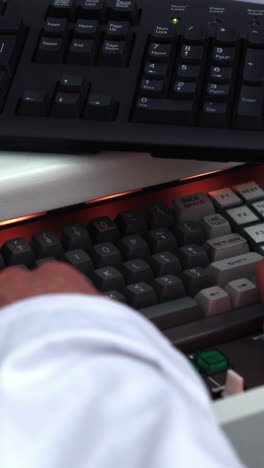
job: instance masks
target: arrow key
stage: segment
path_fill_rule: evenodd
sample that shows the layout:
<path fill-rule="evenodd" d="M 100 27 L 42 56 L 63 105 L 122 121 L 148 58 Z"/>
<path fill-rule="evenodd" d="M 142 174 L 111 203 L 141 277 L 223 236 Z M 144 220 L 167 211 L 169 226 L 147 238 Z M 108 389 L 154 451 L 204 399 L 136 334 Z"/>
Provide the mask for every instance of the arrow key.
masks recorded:
<path fill-rule="evenodd" d="M 66 93 L 58 92 L 55 97 L 55 98 L 52 110 L 52 115 L 56 117 L 67 118 L 79 118 L 81 110 L 81 97 L 79 93 Z"/>

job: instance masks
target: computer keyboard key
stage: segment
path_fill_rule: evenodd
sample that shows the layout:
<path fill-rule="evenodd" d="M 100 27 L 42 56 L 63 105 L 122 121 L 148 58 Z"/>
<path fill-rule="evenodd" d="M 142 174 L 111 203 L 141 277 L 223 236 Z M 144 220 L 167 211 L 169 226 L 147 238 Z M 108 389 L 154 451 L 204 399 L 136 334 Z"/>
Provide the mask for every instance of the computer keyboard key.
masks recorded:
<path fill-rule="evenodd" d="M 177 256 L 173 254 L 174 253 L 167 251 L 163 251 L 165 252 L 160 252 L 152 255 L 150 262 L 152 268 L 156 276 L 163 276 L 169 274 L 171 274 L 178 275 L 182 270 L 181 264 Z"/>
<path fill-rule="evenodd" d="M 177 77 L 180 81 L 194 81 L 198 80 L 199 77 L 201 72 L 201 67 L 198 65 L 180 64 L 177 69 L 176 73 Z"/>
<path fill-rule="evenodd" d="M 62 245 L 59 238 L 55 233 L 50 231 L 41 232 L 34 234 L 32 239 L 33 243 L 33 247 L 36 253 L 37 258 L 48 257 L 54 257 L 57 259 L 62 259 L 64 256 Z"/>
<path fill-rule="evenodd" d="M 165 81 L 161 79 L 162 80 L 143 79 L 141 82 L 140 87 L 140 91 L 143 95 L 152 96 L 161 96 L 164 94 L 165 86 Z"/>
<path fill-rule="evenodd" d="M 91 65 L 95 62 L 96 48 L 96 44 L 94 40 L 79 39 L 75 38 L 77 39 L 73 39 L 70 45 L 69 51 L 67 55 L 67 63 L 72 64 L 86 65 Z"/>
<path fill-rule="evenodd" d="M 230 95 L 231 90 L 231 86 L 229 84 L 213 83 L 209 83 L 207 87 L 207 98 L 208 100 L 217 101 L 224 101 L 228 99 Z"/>
<path fill-rule="evenodd" d="M 178 253 L 181 262 L 186 269 L 195 267 L 199 266 L 204 267 L 208 266 L 209 262 L 209 259 L 205 249 L 198 245 L 192 244 L 179 248 Z"/>
<path fill-rule="evenodd" d="M 172 232 L 167 228 L 157 228 L 149 231 L 148 234 L 147 239 L 153 253 L 156 253 L 160 252 L 165 251 L 177 252 L 178 246 L 178 244 L 176 238 Z"/>
<path fill-rule="evenodd" d="M 220 128 L 226 128 L 229 124 L 230 114 L 229 110 L 228 103 L 212 101 L 206 101 L 202 109 L 200 121 L 202 126 Z"/>
<path fill-rule="evenodd" d="M 216 261 L 221 260 L 225 258 L 232 257 L 243 254 L 249 252 L 249 247 L 246 239 L 239 234 L 235 233 L 229 233 L 231 234 L 224 235 L 219 237 L 208 239 L 205 245 L 205 247 L 212 261 Z"/>
<path fill-rule="evenodd" d="M 0 65 L 1 69 L 5 69 L 8 70 L 11 75 L 15 72 L 15 68 L 19 59 L 20 50 L 18 46 L 17 45 L 17 40 L 16 36 L 6 36 L 0 35 Z"/>
<path fill-rule="evenodd" d="M 26 90 L 21 98 L 19 102 L 17 111 L 19 115 L 37 117 L 44 117 L 48 115 L 50 104 L 50 98 L 47 92 L 43 90 Z"/>
<path fill-rule="evenodd" d="M 101 50 L 99 56 L 98 63 L 103 66 L 118 67 L 126 67 L 128 62 L 130 48 L 128 42 L 124 41 L 105 40 L 102 45 Z"/>
<path fill-rule="evenodd" d="M 262 87 L 258 87 L 242 86 L 240 90 L 240 94 L 237 108 L 234 119 L 234 124 L 235 128 L 248 130 L 252 129 L 261 129 L 263 125 L 263 100 L 264 92 Z"/>
<path fill-rule="evenodd" d="M 247 37 L 247 42 L 250 47 L 261 48 L 264 46 L 264 35 L 262 29 L 263 28 L 256 30 L 256 29 L 249 31 Z"/>
<path fill-rule="evenodd" d="M 161 202 L 156 202 L 146 208 L 146 215 L 148 223 L 152 228 L 161 227 L 169 227 L 173 225 L 174 221 L 174 217 L 172 209 L 168 207 L 168 206 Z"/>
<path fill-rule="evenodd" d="M 261 85 L 264 79 L 264 73 L 262 65 L 264 57 L 264 51 L 262 50 L 247 49 L 244 64 L 242 79 L 246 84 L 255 85 Z"/>
<path fill-rule="evenodd" d="M 99 22 L 98 20 L 78 19 L 78 20 L 75 25 L 74 30 L 74 36 L 77 37 L 84 39 L 95 39 L 99 31 Z"/>
<path fill-rule="evenodd" d="M 198 320 L 202 319 L 202 313 L 196 301 L 190 297 L 184 297 L 160 304 L 157 304 L 146 308 L 142 308 L 140 312 L 147 318 L 153 322 L 156 326 L 162 330 L 164 330 Z"/>
<path fill-rule="evenodd" d="M 82 249 L 86 251 L 90 250 L 91 244 L 91 239 L 89 234 L 86 228 L 81 224 L 71 224 L 73 225 L 68 225 L 63 228 L 62 239 L 62 244 L 65 250 L 69 250 Z"/>
<path fill-rule="evenodd" d="M 201 290 L 213 286 L 215 283 L 207 268 L 203 268 L 199 266 L 188 269 L 185 269 L 180 276 L 185 286 L 186 291 L 189 296 L 194 296 Z"/>
<path fill-rule="evenodd" d="M 92 238 L 95 243 L 112 242 L 117 241 L 120 237 L 120 233 L 115 222 L 107 216 L 102 217 L 93 219 L 88 225 L 88 228 L 91 234 Z"/>
<path fill-rule="evenodd" d="M 232 306 L 230 298 L 226 291 L 218 286 L 214 286 L 202 290 L 194 297 L 200 307 L 203 311 L 206 316 L 209 316 L 221 313 L 226 313 L 232 310 Z"/>
<path fill-rule="evenodd" d="M 104 267 L 95 270 L 92 276 L 92 279 L 95 285 L 100 291 L 117 290 L 123 290 L 125 286 L 124 278 L 120 272 L 115 267 L 109 266 Z"/>
<path fill-rule="evenodd" d="M 79 4 L 79 14 L 81 18 L 97 18 L 102 19 L 105 13 L 105 4 L 104 0 L 78 0 Z"/>
<path fill-rule="evenodd" d="M 150 60 L 154 60 L 158 62 L 167 62 L 169 61 L 172 50 L 172 46 L 169 44 L 151 42 L 148 49 L 148 57 Z"/>
<path fill-rule="evenodd" d="M 241 205 L 241 206 L 233 208 L 228 209 L 225 211 L 225 215 L 227 216 L 230 221 L 230 223 L 234 225 L 236 228 L 239 227 L 259 221 L 258 217 L 249 207 L 245 205 Z"/>
<path fill-rule="evenodd" d="M 213 238 L 229 234 L 231 233 L 231 228 L 229 223 L 221 214 L 217 213 L 216 214 L 205 216 L 202 221 L 202 226 L 207 238 Z"/>
<path fill-rule="evenodd" d="M 252 202 L 259 199 L 264 199 L 264 192 L 262 188 L 255 182 L 251 181 L 249 182 L 233 186 L 232 189 L 247 203 Z"/>
<path fill-rule="evenodd" d="M 196 26 L 192 24 L 189 24 L 185 26 L 183 36 L 184 42 L 192 44 L 202 43 L 204 42 L 206 38 L 206 34 L 205 30 L 198 26 Z"/>
<path fill-rule="evenodd" d="M 120 239 L 120 240 L 117 245 L 121 252 L 127 260 L 139 258 L 149 259 L 150 255 L 151 255 L 150 252 L 149 247 L 145 240 L 139 235 L 135 234 L 127 236 L 126 236 Z"/>
<path fill-rule="evenodd" d="M 230 27 L 222 27 L 222 26 L 217 29 L 215 37 L 215 42 L 220 45 L 235 45 L 235 44 L 239 38 L 239 35 L 238 30 L 235 29 Z"/>
<path fill-rule="evenodd" d="M 45 23 L 43 29 L 45 37 L 46 36 L 51 37 L 55 36 L 56 37 L 65 37 L 68 31 L 68 28 L 69 24 L 66 18 L 52 18 L 48 17 Z"/>
<path fill-rule="evenodd" d="M 209 192 L 208 194 L 212 199 L 217 207 L 217 208 L 222 209 L 224 209 L 243 204 L 241 198 L 237 196 L 231 188 L 227 187 L 225 188 Z"/>
<path fill-rule="evenodd" d="M 118 110 L 118 102 L 111 96 L 93 94 L 91 93 L 88 98 L 88 100 L 84 111 L 83 118 L 88 120 L 109 121 L 114 121 L 116 118 Z"/>
<path fill-rule="evenodd" d="M 145 219 L 143 215 L 137 211 L 135 210 L 128 210 L 126 211 L 120 212 L 115 221 L 121 232 L 126 235 L 131 234 L 142 234 L 146 233 L 147 229 L 147 224 Z"/>
<path fill-rule="evenodd" d="M 35 260 L 35 266 L 38 267 L 42 266 L 43 265 L 49 263 L 58 261 L 55 259 L 57 258 L 51 257 L 46 257 L 39 259 Z"/>
<path fill-rule="evenodd" d="M 146 62 L 144 69 L 144 75 L 148 78 L 158 79 L 159 78 L 164 78 L 167 76 L 168 72 L 168 64 L 164 63 L 148 62 Z"/>
<path fill-rule="evenodd" d="M 84 78 L 80 75 L 63 74 L 58 84 L 58 90 L 67 93 L 78 93 L 83 97 L 84 97 L 88 89 L 88 84 Z"/>
<path fill-rule="evenodd" d="M 250 279 L 255 275 L 255 272 L 257 263 L 263 259 L 263 256 L 255 252 L 250 252 L 248 253 L 228 258 L 211 263 L 208 268 L 210 273 L 213 277 L 219 286 L 224 286 L 229 282 L 236 279 L 243 277 Z"/>
<path fill-rule="evenodd" d="M 247 227 L 244 228 L 242 232 L 248 240 L 250 245 L 254 249 L 260 245 L 260 244 L 264 244 L 264 223 L 258 223 L 251 226 Z"/>
<path fill-rule="evenodd" d="M 124 263 L 121 268 L 121 271 L 124 277 L 127 284 L 131 284 L 141 282 L 141 281 L 145 282 L 150 283 L 154 278 L 153 272 L 150 266 L 145 260 L 139 259 L 133 259 L 135 260 L 130 260 Z"/>
<path fill-rule="evenodd" d="M 187 63 L 200 63 L 203 58 L 203 57 L 205 50 L 203 46 L 189 45 L 183 44 L 181 47 L 179 57 L 182 62 Z"/>
<path fill-rule="evenodd" d="M 224 47 L 218 46 L 220 47 L 214 47 L 213 49 L 212 56 L 212 60 L 214 64 L 221 65 L 233 65 L 235 60 L 235 48 L 233 47 Z"/>
<path fill-rule="evenodd" d="M 130 34 L 130 26 L 128 22 L 125 22 L 109 21 L 106 26 L 105 34 L 108 40 L 109 39 L 114 39 L 112 40 L 119 39 L 128 39 Z"/>
<path fill-rule="evenodd" d="M 195 82 L 188 82 L 180 81 L 176 80 L 173 86 L 172 93 L 174 97 L 186 99 L 190 98 L 194 98 L 195 94 L 197 90 L 197 83 Z"/>
<path fill-rule="evenodd" d="M 65 50 L 65 41 L 61 38 L 43 36 L 45 37 L 41 37 L 35 58 L 37 62 L 42 63 L 58 64 L 63 63 Z"/>
<path fill-rule="evenodd" d="M 80 249 L 74 249 L 76 250 L 72 250 L 65 253 L 65 261 L 82 273 L 88 276 L 92 276 L 91 275 L 94 270 L 94 267 L 91 259 L 89 255 L 84 250 Z"/>
<path fill-rule="evenodd" d="M 82 105 L 81 95 L 78 93 L 65 93 L 59 92 L 55 95 L 54 102 L 52 108 L 51 115 L 55 117 L 73 119 L 79 118 L 80 116 Z"/>
<path fill-rule="evenodd" d="M 179 242 L 180 246 L 183 246 L 187 244 L 202 244 L 205 240 L 205 235 L 200 224 L 193 222 L 189 221 L 189 222 L 175 224 L 172 228 L 173 233 L 175 234 L 178 242 Z"/>
<path fill-rule="evenodd" d="M 110 17 L 119 20 L 125 20 L 130 21 L 133 25 L 137 24 L 139 16 L 139 8 L 136 0 L 124 0 L 126 1 L 118 0 L 113 0 L 111 4 L 110 13 Z"/>
<path fill-rule="evenodd" d="M 252 209 L 256 212 L 258 216 L 262 219 L 264 218 L 264 200 L 262 200 L 255 202 L 250 205 Z"/>
<path fill-rule="evenodd" d="M 186 294 L 184 285 L 181 279 L 174 275 L 168 274 L 157 278 L 156 277 L 152 284 L 156 292 L 160 302 L 166 302 L 171 300 L 180 298 L 185 296 Z"/>
<path fill-rule="evenodd" d="M 209 350 L 198 353 L 196 357 L 196 361 L 202 372 L 207 374 L 208 375 L 225 371 L 229 366 L 229 362 L 226 356 L 221 352 L 215 349 L 210 349 L 212 350 Z"/>
<path fill-rule="evenodd" d="M 155 41 L 160 42 L 170 42 L 174 39 L 175 35 L 175 31 L 171 24 L 156 24 L 153 29 L 152 34 L 151 38 Z"/>
<path fill-rule="evenodd" d="M 211 200 L 205 193 L 201 192 L 180 197 L 173 200 L 173 204 L 176 216 L 179 223 L 192 222 L 200 222 L 204 216 L 210 215 L 215 213 L 215 209 Z"/>
<path fill-rule="evenodd" d="M 112 291 L 108 291 L 104 292 L 104 296 L 108 297 L 113 300 L 123 303 L 125 303 L 127 302 L 125 296 L 121 293 L 120 292 L 115 290 L 110 290 Z"/>
<path fill-rule="evenodd" d="M 121 265 L 122 263 L 122 257 L 119 250 L 113 243 L 109 242 L 104 242 L 106 243 L 102 243 L 94 245 L 90 252 L 93 261 L 96 267 L 98 268 L 106 266 L 112 266 L 117 267 Z"/>
<path fill-rule="evenodd" d="M 18 265 L 23 264 L 27 266 L 33 266 L 35 258 L 35 256 L 32 248 L 28 241 L 23 238 L 14 238 L 16 239 L 11 239 L 5 242 L 2 248 L 2 252 L 4 256 L 5 260 L 8 265 Z"/>
<path fill-rule="evenodd" d="M 253 282 L 246 278 L 242 278 L 229 282 L 224 288 L 229 295 L 231 299 L 233 309 L 237 309 L 245 307 L 251 305 L 256 304 L 260 302 L 259 293 L 256 286 Z"/>
<path fill-rule="evenodd" d="M 125 288 L 124 292 L 129 304 L 136 309 L 140 309 L 151 306 L 157 303 L 157 297 L 153 287 L 148 284 L 144 282 L 140 282 L 135 284 L 129 285 Z"/>
<path fill-rule="evenodd" d="M 209 79 L 211 82 L 220 83 L 227 83 L 231 82 L 233 73 L 233 71 L 232 67 L 216 66 L 211 66 L 210 70 Z"/>
<path fill-rule="evenodd" d="M 48 11 L 49 16 L 61 18 L 65 17 L 70 18 L 71 18 L 74 13 L 74 0 L 51 0 L 50 5 Z"/>
<path fill-rule="evenodd" d="M 193 100 L 178 100 L 166 99 L 147 97 L 143 96 L 138 99 L 136 103 L 136 108 L 134 114 L 134 120 L 136 121 L 150 123 L 150 122 L 157 123 L 170 123 L 175 124 L 177 123 L 181 125 L 188 124 L 192 124 L 194 120 L 194 116 L 195 108 Z"/>

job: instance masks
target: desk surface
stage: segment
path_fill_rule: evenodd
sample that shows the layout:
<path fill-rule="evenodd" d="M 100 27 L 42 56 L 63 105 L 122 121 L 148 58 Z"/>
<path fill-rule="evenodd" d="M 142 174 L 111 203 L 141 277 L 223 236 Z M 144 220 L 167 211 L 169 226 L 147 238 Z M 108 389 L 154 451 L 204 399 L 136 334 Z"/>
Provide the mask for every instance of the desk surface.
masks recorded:
<path fill-rule="evenodd" d="M 159 159 L 152 158 L 149 154 L 123 153 L 104 153 L 95 155 L 79 156 L 68 156 L 55 154 L 47 155 L 22 153 L 0 153 L 0 221 L 76 204 L 110 195 L 183 178 L 233 166 L 238 163 L 215 163 L 203 161 Z"/>

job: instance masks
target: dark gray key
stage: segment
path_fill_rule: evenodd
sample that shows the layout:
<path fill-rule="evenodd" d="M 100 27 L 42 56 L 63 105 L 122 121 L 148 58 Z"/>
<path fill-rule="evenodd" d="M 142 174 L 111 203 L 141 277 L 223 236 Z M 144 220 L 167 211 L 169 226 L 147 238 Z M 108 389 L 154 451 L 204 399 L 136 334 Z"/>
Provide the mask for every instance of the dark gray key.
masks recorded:
<path fill-rule="evenodd" d="M 174 218 L 173 211 L 167 206 L 164 203 L 160 202 L 156 202 L 146 208 L 146 212 L 147 220 L 149 224 L 152 228 L 161 227 L 169 227 L 173 224 L 174 220 Z"/>
<path fill-rule="evenodd" d="M 161 276 L 169 274 L 173 274 L 175 275 L 179 274 L 182 270 L 181 264 L 179 260 L 173 253 L 166 251 L 154 254 L 151 258 L 150 263 L 154 272 L 156 276 Z"/>
<path fill-rule="evenodd" d="M 150 246 L 153 253 L 156 253 L 164 251 L 171 251 L 173 252 L 177 251 L 178 246 L 176 238 L 171 231 L 167 228 L 155 228 L 157 229 L 150 230 L 147 237 Z"/>
<path fill-rule="evenodd" d="M 90 257 L 85 251 L 80 249 L 75 249 L 77 250 L 72 250 L 65 253 L 65 261 L 82 273 L 88 276 L 90 276 L 94 270 L 94 267 L 92 261 Z"/>
<path fill-rule="evenodd" d="M 148 62 L 147 62 L 144 68 L 144 74 L 146 77 L 156 79 L 161 78 L 165 78 L 167 74 L 168 70 L 168 64 L 164 63 Z"/>
<path fill-rule="evenodd" d="M 187 24 L 184 29 L 184 35 L 183 33 L 184 40 L 186 43 L 195 44 L 199 43 L 203 43 L 206 37 L 206 33 L 205 30 L 199 27 L 192 24 Z"/>
<path fill-rule="evenodd" d="M 194 296 L 201 290 L 213 286 L 215 282 L 214 278 L 210 274 L 207 269 L 198 266 L 193 268 L 184 270 L 181 275 L 183 281 L 188 295 L 190 296 Z"/>
<path fill-rule="evenodd" d="M 2 248 L 2 252 L 6 261 L 8 265 L 17 265 L 22 264 L 28 266 L 33 266 L 35 258 L 35 256 L 32 248 L 28 241 L 23 238 L 14 238 L 16 239 L 11 239 L 5 242 Z"/>
<path fill-rule="evenodd" d="M 137 99 L 136 106 L 134 113 L 134 121 L 144 122 L 182 124 L 192 124 L 194 120 L 195 106 L 193 100 L 177 100 L 157 98 L 143 96 Z"/>
<path fill-rule="evenodd" d="M 0 36 L 0 65 L 1 69 L 7 69 L 11 74 L 12 75 L 14 73 L 17 62 L 19 59 L 19 51 L 17 43 L 17 39 L 16 36 L 2 36 L 4 35 Z"/>
<path fill-rule="evenodd" d="M 143 218 L 145 217 L 135 210 L 129 210 L 127 211 L 122 212 L 116 217 L 116 222 L 121 232 L 126 235 L 131 234 L 144 234 L 147 230 L 147 224 L 145 218 Z"/>
<path fill-rule="evenodd" d="M 99 28 L 99 23 L 97 20 L 79 19 L 76 24 L 74 30 L 75 37 L 76 36 L 82 38 L 82 39 L 86 38 L 94 39 L 96 36 L 98 32 Z"/>
<path fill-rule="evenodd" d="M 173 200 L 173 203 L 176 216 L 179 222 L 200 222 L 203 217 L 214 213 L 215 211 L 213 204 L 209 197 L 204 193 L 200 192 L 180 197 Z"/>
<path fill-rule="evenodd" d="M 147 243 L 146 242 L 140 235 L 134 234 L 135 235 L 130 235 L 122 238 L 118 243 L 118 247 L 119 247 L 122 253 L 127 260 L 138 258 L 144 258 L 148 259 L 150 256 L 150 251 Z"/>
<path fill-rule="evenodd" d="M 127 298 L 129 304 L 136 309 L 139 309 L 153 305 L 157 303 L 157 297 L 153 287 L 148 284 L 144 282 L 138 282 L 140 283 L 133 284 L 126 287 L 124 291 Z"/>
<path fill-rule="evenodd" d="M 102 216 L 104 217 L 97 218 L 93 220 L 88 224 L 88 228 L 91 234 L 92 238 L 95 243 L 110 242 L 114 242 L 119 239 L 120 233 L 114 221 L 110 218 L 106 216 Z"/>
<path fill-rule="evenodd" d="M 72 16 L 74 12 L 74 0 L 51 0 L 51 2 L 48 10 L 48 14 L 53 17 L 63 18 L 64 17 L 72 17 Z"/>
<path fill-rule="evenodd" d="M 174 275 L 165 275 L 154 279 L 153 284 L 154 288 L 158 296 L 160 302 L 165 302 L 185 296 L 186 294 L 183 282 L 180 278 Z"/>
<path fill-rule="evenodd" d="M 215 39 L 217 44 L 226 45 L 234 45 L 239 38 L 238 31 L 235 29 L 230 27 L 228 28 L 222 26 L 217 28 L 216 35 Z"/>
<path fill-rule="evenodd" d="M 136 260 L 131 260 L 124 263 L 121 268 L 121 271 L 124 277 L 127 284 L 131 284 L 141 282 L 141 281 L 149 283 L 150 282 L 154 279 L 154 276 L 152 270 L 150 266 L 145 260 L 139 259 L 134 259 Z"/>
<path fill-rule="evenodd" d="M 113 300 L 115 300 L 122 303 L 126 303 L 126 299 L 124 295 L 118 291 L 114 290 L 110 290 L 112 291 L 107 291 L 103 294 Z"/>
<path fill-rule="evenodd" d="M 90 39 L 79 39 L 75 38 L 71 43 L 67 57 L 67 62 L 71 64 L 90 65 L 94 63 L 96 51 L 96 45 L 94 40 Z"/>
<path fill-rule="evenodd" d="M 122 264 L 122 259 L 121 254 L 117 247 L 113 244 L 109 242 L 105 243 L 101 243 L 94 246 L 90 251 L 91 256 L 93 260 L 93 261 L 97 268 L 105 266 L 112 266 L 117 267 Z"/>
<path fill-rule="evenodd" d="M 93 18 L 101 18 L 104 16 L 105 10 L 104 0 L 79 0 L 80 9 L 79 13 L 81 18 L 86 18 L 86 17 L 90 19 Z"/>
<path fill-rule="evenodd" d="M 233 47 L 224 47 L 220 46 L 218 47 L 214 47 L 212 54 L 212 60 L 214 64 L 223 65 L 231 65 L 234 63 L 235 59 L 235 48 Z"/>
<path fill-rule="evenodd" d="M 202 109 L 201 118 L 201 124 L 208 127 L 214 127 L 218 128 L 226 127 L 229 123 L 230 111 L 229 113 L 228 103 L 219 102 L 211 101 L 206 101 Z"/>
<path fill-rule="evenodd" d="M 211 81 L 217 83 L 227 83 L 231 81 L 232 79 L 232 75 L 233 71 L 232 67 L 215 66 L 211 66 L 210 70 L 209 79 Z"/>
<path fill-rule="evenodd" d="M 161 96 L 164 94 L 165 86 L 165 81 L 162 79 L 158 80 L 148 79 L 144 79 L 141 81 L 140 88 L 140 92 L 145 95 L 152 96 Z"/>
<path fill-rule="evenodd" d="M 235 116 L 234 124 L 236 128 L 243 129 L 261 129 L 263 125 L 263 100 L 264 92 L 262 87 L 258 87 L 242 86 L 240 92 L 237 110 Z"/>
<path fill-rule="evenodd" d="M 132 24 L 136 24 L 138 21 L 139 12 L 139 8 L 136 0 L 128 0 L 124 1 L 116 0 L 112 0 L 114 1 L 110 4 L 111 6 L 109 13 L 112 18 L 119 20 L 126 20 L 132 23 Z"/>
<path fill-rule="evenodd" d="M 68 118 L 72 119 L 79 118 L 80 116 L 82 105 L 81 95 L 78 93 L 66 93 L 58 92 L 55 96 L 54 101 L 51 112 L 52 116 L 62 118 Z"/>
<path fill-rule="evenodd" d="M 209 264 L 209 259 L 207 254 L 205 250 L 201 246 L 194 244 L 190 244 L 192 245 L 185 246 L 180 248 L 178 252 L 180 260 L 186 269 L 199 266 L 204 267 L 208 266 Z"/>
<path fill-rule="evenodd" d="M 231 87 L 229 84 L 213 83 L 209 83 L 207 87 L 207 96 L 208 100 L 215 101 L 224 101 L 228 99 L 230 95 Z"/>
<path fill-rule="evenodd" d="M 170 24 L 158 24 L 154 26 L 152 33 L 152 38 L 154 41 L 161 42 L 171 42 L 175 36 L 175 31 L 172 25 Z"/>
<path fill-rule="evenodd" d="M 127 41 L 117 41 L 105 40 L 102 45 L 101 50 L 99 57 L 99 64 L 104 66 L 119 67 L 123 67 L 127 66 L 129 55 L 129 49 Z"/>
<path fill-rule="evenodd" d="M 196 81 L 199 77 L 201 71 L 201 67 L 198 65 L 180 64 L 177 69 L 177 76 L 180 81 Z"/>
<path fill-rule="evenodd" d="M 45 24 L 43 29 L 46 36 L 53 37 L 51 36 L 60 37 L 60 36 L 64 37 L 67 32 L 68 28 L 68 22 L 66 18 L 50 18 L 48 17 Z"/>
<path fill-rule="evenodd" d="M 91 246 L 91 239 L 89 234 L 87 230 L 83 225 L 79 224 L 71 224 L 73 225 L 68 225 L 63 228 L 62 239 L 62 243 L 65 250 L 84 249 L 82 250 L 88 251 Z"/>
<path fill-rule="evenodd" d="M 158 62 L 168 62 L 170 58 L 172 47 L 170 44 L 156 43 L 152 42 L 149 46 L 148 51 L 148 57 L 150 60 L 154 60 Z"/>
<path fill-rule="evenodd" d="M 88 120 L 108 121 L 112 121 L 116 119 L 118 108 L 118 103 L 112 96 L 100 95 L 91 93 L 88 98 L 88 100 L 84 112 L 83 117 Z"/>
<path fill-rule="evenodd" d="M 36 56 L 36 61 L 40 63 L 45 63 L 58 64 L 63 62 L 65 49 L 65 44 L 62 38 L 58 38 L 54 37 L 52 38 L 44 36 L 40 40 L 40 41 Z"/>
<path fill-rule="evenodd" d="M 179 98 L 186 99 L 194 98 L 197 88 L 197 83 L 195 82 L 190 82 L 180 81 L 178 80 L 174 83 L 172 92 L 174 96 Z"/>
<path fill-rule="evenodd" d="M 48 115 L 49 109 L 49 98 L 45 90 L 26 90 L 21 98 L 19 102 L 18 113 L 19 115 L 30 116 L 39 116 L 43 117 Z"/>
<path fill-rule="evenodd" d="M 109 21 L 106 26 L 106 31 L 105 33 L 107 38 L 115 40 L 116 39 L 125 39 L 129 38 L 130 26 L 128 22 L 125 22 Z"/>
<path fill-rule="evenodd" d="M 42 258 L 35 261 L 35 263 L 36 267 L 40 267 L 40 266 L 45 264 L 48 263 L 54 262 L 57 260 L 53 257 L 44 257 L 46 258 Z"/>
<path fill-rule="evenodd" d="M 96 270 L 95 270 L 93 275 L 92 278 L 97 288 L 102 291 L 117 290 L 122 290 L 125 286 L 125 284 L 124 279 L 122 275 L 116 268 L 109 266 L 98 269 Z"/>
<path fill-rule="evenodd" d="M 191 244 L 195 243 L 198 244 L 202 244 L 205 240 L 205 236 L 203 231 L 201 227 L 198 223 L 196 223 L 189 221 L 191 222 L 187 222 L 179 224 L 175 224 L 172 229 L 180 245 L 183 246 L 187 244 Z"/>
<path fill-rule="evenodd" d="M 202 313 L 199 308 L 195 300 L 189 297 L 185 297 L 179 299 L 173 300 L 169 302 L 155 305 L 151 307 L 142 308 L 141 311 L 144 316 L 156 324 L 161 330 L 165 330 L 174 327 L 190 322 L 196 321 L 202 318 Z"/>
<path fill-rule="evenodd" d="M 35 251 L 38 258 L 47 257 L 54 257 L 57 259 L 62 259 L 64 254 L 63 250 L 62 245 L 57 235 L 54 232 L 48 231 L 46 232 L 41 232 L 34 235 L 32 239 L 33 241 L 33 247 Z"/>
<path fill-rule="evenodd" d="M 200 63 L 203 57 L 204 53 L 204 48 L 201 46 L 190 45 L 182 44 L 180 52 L 180 59 L 186 63 Z"/>
<path fill-rule="evenodd" d="M 243 73 L 242 77 L 243 81 L 247 84 L 257 85 L 261 85 L 264 79 L 263 63 L 264 57 L 264 50 L 247 49 L 245 59 Z"/>
<path fill-rule="evenodd" d="M 88 85 L 85 79 L 80 75 L 67 74 L 63 74 L 58 84 L 58 90 L 63 92 L 72 93 L 77 93 L 84 97 L 87 91 L 88 87 Z"/>

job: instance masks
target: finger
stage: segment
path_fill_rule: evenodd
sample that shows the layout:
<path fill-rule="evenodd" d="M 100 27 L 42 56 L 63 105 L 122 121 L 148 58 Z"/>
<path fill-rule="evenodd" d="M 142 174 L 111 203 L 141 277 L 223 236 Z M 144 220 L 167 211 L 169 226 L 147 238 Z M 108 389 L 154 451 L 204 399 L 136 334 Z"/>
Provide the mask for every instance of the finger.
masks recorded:
<path fill-rule="evenodd" d="M 25 284 L 28 282 L 31 275 L 31 272 L 19 268 L 13 267 L 10 267 L 1 272 L 0 273 L 0 308 L 7 304 L 13 302 L 18 297 L 23 296 Z"/>
<path fill-rule="evenodd" d="M 262 302 L 264 302 L 264 260 L 263 260 L 257 264 L 256 271 L 256 280 L 257 284 L 260 294 Z"/>

